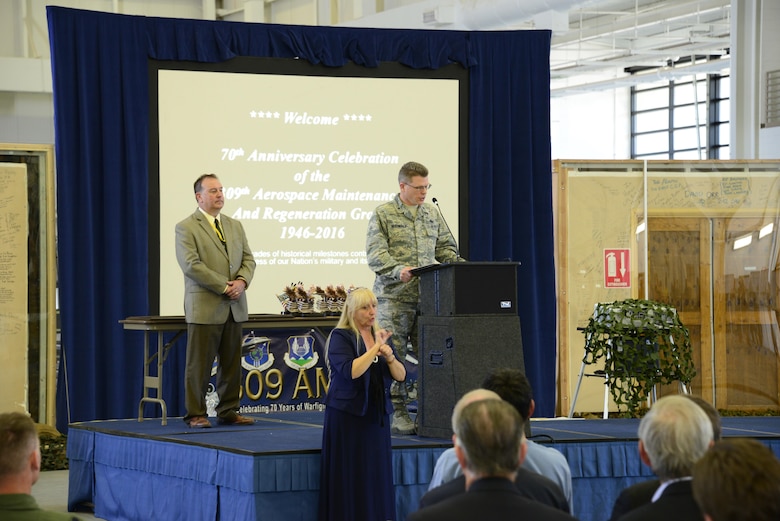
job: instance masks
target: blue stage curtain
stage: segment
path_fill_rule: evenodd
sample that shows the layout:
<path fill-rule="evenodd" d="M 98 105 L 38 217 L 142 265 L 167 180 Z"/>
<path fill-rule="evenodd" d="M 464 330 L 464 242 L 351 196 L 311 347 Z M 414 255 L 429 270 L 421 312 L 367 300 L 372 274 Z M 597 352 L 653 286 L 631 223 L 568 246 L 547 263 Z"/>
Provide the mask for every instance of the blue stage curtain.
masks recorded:
<path fill-rule="evenodd" d="M 57 427 L 65 433 L 68 421 L 135 417 L 141 393 L 143 371 L 138 337 L 124 331 L 118 321 L 128 316 L 149 315 L 148 266 L 148 59 L 217 62 L 239 56 L 297 57 L 336 68 L 350 61 L 370 68 L 382 62 L 399 62 L 410 67 L 434 69 L 454 62 L 470 69 L 469 242 L 470 260 L 520 260 L 518 277 L 519 311 L 523 333 L 526 370 L 534 388 L 538 416 L 554 415 L 556 361 L 549 106 L 549 31 L 475 32 L 316 27 L 156 18 L 111 14 L 47 6 L 52 63 L 55 120 L 59 287 L 64 368 L 57 398 Z M 173 366 L 173 375 L 166 374 L 164 392 L 167 397 L 180 395 L 184 349 L 172 350 L 167 364 Z M 170 415 L 182 414 L 182 402 L 170 402 Z"/>

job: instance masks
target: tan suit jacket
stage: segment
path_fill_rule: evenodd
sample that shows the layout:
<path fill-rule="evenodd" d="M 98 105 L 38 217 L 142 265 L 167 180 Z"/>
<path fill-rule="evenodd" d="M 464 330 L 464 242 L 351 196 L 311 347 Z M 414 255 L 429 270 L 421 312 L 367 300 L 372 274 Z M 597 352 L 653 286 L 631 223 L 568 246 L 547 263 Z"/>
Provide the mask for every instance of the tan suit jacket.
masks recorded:
<path fill-rule="evenodd" d="M 193 214 L 176 225 L 176 256 L 185 278 L 184 308 L 186 321 L 190 323 L 203 324 L 222 324 L 227 321 L 231 308 L 235 322 L 244 322 L 248 320 L 248 307 L 245 293 L 238 299 L 233 301 L 223 294 L 228 280 L 244 279 L 248 286 L 251 282 L 255 268 L 255 261 L 241 222 L 220 214 L 220 222 L 226 239 L 227 249 L 223 246 L 205 215 L 198 208 Z"/>

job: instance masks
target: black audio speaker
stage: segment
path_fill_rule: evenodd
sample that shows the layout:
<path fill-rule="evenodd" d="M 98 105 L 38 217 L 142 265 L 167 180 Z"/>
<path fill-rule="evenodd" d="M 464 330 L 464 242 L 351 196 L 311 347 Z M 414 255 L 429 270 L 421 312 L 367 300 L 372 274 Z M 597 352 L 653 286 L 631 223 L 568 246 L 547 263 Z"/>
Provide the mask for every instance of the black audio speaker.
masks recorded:
<path fill-rule="evenodd" d="M 420 278 L 420 309 L 421 315 L 447 316 L 484 314 L 517 315 L 517 270 L 519 263 L 515 262 L 457 262 L 449 264 L 436 264 L 418 268 L 411 272 Z"/>
<path fill-rule="evenodd" d="M 419 348 L 418 435 L 424 437 L 450 438 L 452 434 L 451 416 L 454 405 L 463 394 L 480 386 L 487 374 L 498 368 L 507 367 L 518 368 L 525 372 L 520 323 L 519 316 L 483 315 L 443 317 L 421 315 L 418 319 Z"/>

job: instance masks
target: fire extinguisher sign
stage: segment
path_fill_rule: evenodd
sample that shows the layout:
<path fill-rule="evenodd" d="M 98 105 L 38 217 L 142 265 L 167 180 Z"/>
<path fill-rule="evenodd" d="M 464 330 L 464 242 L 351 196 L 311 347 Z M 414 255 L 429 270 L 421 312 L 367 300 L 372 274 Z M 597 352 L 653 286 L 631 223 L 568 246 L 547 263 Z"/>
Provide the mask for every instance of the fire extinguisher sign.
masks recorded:
<path fill-rule="evenodd" d="M 629 288 L 631 279 L 630 268 L 630 251 L 627 247 L 620 249 L 604 249 L 604 279 L 606 288 Z"/>

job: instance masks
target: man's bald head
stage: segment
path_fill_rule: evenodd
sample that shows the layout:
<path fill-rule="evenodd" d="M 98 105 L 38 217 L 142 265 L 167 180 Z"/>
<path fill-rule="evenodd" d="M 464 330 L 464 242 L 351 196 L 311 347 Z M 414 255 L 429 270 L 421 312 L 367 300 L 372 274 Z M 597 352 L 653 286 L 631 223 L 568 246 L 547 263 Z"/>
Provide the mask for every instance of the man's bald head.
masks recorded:
<path fill-rule="evenodd" d="M 451 420 L 453 431 L 455 430 L 455 427 L 461 411 L 468 405 L 474 402 L 489 399 L 501 400 L 501 397 L 493 391 L 481 388 L 478 388 L 465 393 L 454 406 Z"/>

